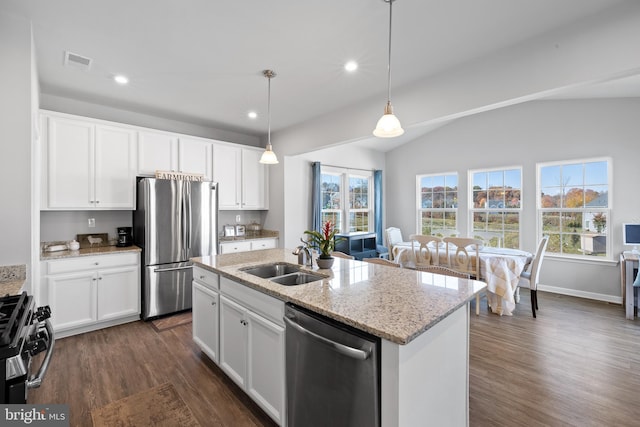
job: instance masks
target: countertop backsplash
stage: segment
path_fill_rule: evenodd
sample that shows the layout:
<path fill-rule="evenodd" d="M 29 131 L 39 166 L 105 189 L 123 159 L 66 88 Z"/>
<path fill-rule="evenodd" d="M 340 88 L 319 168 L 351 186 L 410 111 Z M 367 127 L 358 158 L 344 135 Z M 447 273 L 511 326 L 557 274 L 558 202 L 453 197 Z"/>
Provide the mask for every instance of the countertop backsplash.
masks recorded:
<path fill-rule="evenodd" d="M 20 265 L 0 266 L 0 296 L 9 295 L 13 295 L 19 293 L 23 286 L 26 279 L 26 267 L 25 263 Z"/>
<path fill-rule="evenodd" d="M 0 266 L 0 282 L 22 280 L 26 280 L 26 264 L 20 265 Z"/>

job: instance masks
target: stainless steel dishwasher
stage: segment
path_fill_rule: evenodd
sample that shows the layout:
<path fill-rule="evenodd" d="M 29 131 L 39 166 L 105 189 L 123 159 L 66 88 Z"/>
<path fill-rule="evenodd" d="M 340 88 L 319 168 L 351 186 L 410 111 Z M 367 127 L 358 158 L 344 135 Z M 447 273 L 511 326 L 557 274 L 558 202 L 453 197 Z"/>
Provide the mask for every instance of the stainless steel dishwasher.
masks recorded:
<path fill-rule="evenodd" d="M 380 426 L 380 339 L 292 304 L 288 303 L 285 310 L 286 338 L 286 374 L 288 427 L 330 426 Z"/>

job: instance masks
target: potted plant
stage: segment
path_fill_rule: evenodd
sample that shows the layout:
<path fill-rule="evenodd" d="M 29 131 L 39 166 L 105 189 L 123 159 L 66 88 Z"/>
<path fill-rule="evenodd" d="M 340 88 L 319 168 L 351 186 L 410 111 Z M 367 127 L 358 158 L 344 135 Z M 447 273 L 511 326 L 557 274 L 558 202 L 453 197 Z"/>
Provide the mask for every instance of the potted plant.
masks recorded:
<path fill-rule="evenodd" d="M 320 253 L 319 257 L 317 260 L 318 267 L 322 269 L 326 269 L 330 268 L 335 260 L 331 254 L 335 248 L 335 236 L 337 232 L 332 222 L 329 220 L 323 224 L 321 231 L 313 230 L 307 230 L 303 232 L 309 236 L 306 243 L 311 246 L 317 248 Z"/>

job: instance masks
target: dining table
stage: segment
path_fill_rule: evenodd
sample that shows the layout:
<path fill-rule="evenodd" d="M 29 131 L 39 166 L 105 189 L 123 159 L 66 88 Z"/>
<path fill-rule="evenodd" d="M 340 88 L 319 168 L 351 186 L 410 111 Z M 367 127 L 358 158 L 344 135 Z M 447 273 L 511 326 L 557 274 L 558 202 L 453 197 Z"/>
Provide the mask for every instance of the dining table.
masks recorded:
<path fill-rule="evenodd" d="M 512 315 L 518 298 L 517 289 L 521 274 L 526 269 L 533 259 L 533 254 L 522 250 L 516 249 L 485 246 L 480 248 L 477 255 L 475 250 L 468 250 L 469 255 L 472 259 L 472 263 L 480 262 L 480 280 L 487 283 L 487 301 L 491 312 L 500 315 Z M 418 248 L 405 243 L 394 246 L 394 260 L 405 268 L 416 268 L 416 257 L 414 251 Z M 449 254 L 443 244 L 437 247 L 433 245 L 428 246 L 431 262 L 433 264 L 449 266 Z M 451 251 L 452 255 L 456 253 Z"/>

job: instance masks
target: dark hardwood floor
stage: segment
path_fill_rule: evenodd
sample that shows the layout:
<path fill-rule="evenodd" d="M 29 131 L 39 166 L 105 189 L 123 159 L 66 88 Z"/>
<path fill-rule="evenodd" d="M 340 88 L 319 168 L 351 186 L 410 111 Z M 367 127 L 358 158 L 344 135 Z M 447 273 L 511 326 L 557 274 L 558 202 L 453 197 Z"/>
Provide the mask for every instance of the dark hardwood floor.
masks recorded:
<path fill-rule="evenodd" d="M 626 321 L 622 306 L 538 292 L 540 309 L 536 320 L 531 315 L 527 290 L 512 317 L 502 317 L 488 313 L 483 298 L 480 316 L 475 316 L 472 302 L 470 345 L 470 426 L 640 426 L 640 320 Z M 273 422 L 192 343 L 190 323 L 159 331 L 150 323 L 137 322 L 59 340 L 49 372 L 41 388 L 30 391 L 29 403 L 64 403 L 70 406 L 71 426 L 91 426 L 91 410 L 166 382 L 171 382 L 202 426 L 273 426 Z"/>

